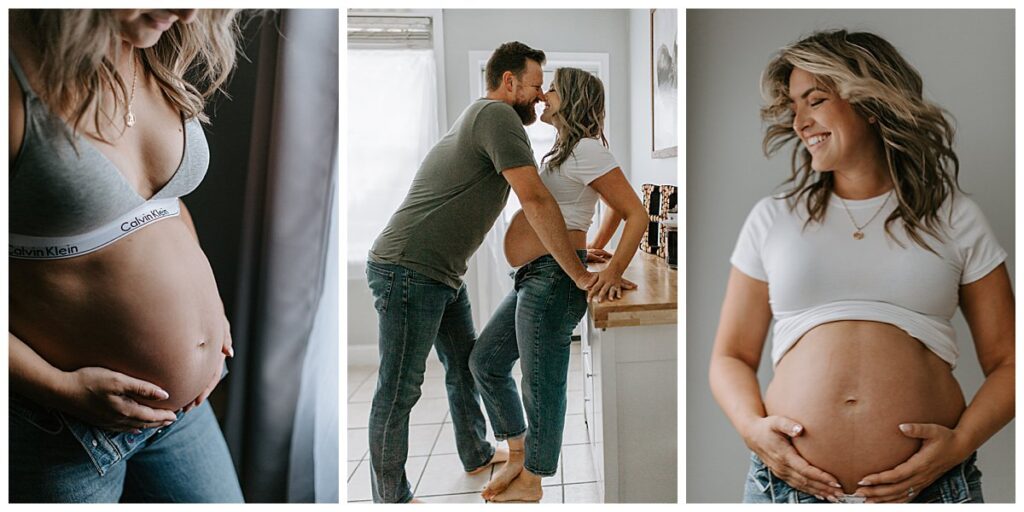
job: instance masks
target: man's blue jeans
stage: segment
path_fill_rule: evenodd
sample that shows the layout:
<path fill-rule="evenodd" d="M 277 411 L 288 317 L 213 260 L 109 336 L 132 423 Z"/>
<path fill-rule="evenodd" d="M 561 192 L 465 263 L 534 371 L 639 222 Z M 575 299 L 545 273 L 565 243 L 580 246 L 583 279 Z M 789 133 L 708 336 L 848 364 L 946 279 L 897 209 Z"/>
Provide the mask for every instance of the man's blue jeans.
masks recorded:
<path fill-rule="evenodd" d="M 565 422 L 567 377 L 572 332 L 586 311 L 586 292 L 577 288 L 573 281 L 549 254 L 532 261 L 515 272 L 513 289 L 499 306 L 481 334 L 472 354 L 470 366 L 476 379 L 497 439 L 516 438 L 526 433 L 524 468 L 536 475 L 551 476 L 556 473 Z M 520 359 L 522 374 L 522 402 L 511 372 L 516 359 Z M 586 251 L 577 251 L 581 260 L 585 260 Z M 525 406 L 526 420 L 522 417 Z"/>
<path fill-rule="evenodd" d="M 465 471 L 472 471 L 489 463 L 496 449 L 486 439 L 486 425 L 469 365 L 469 357 L 476 339 L 466 287 L 457 290 L 417 272 L 398 265 L 368 262 L 366 272 L 379 320 L 379 344 L 380 368 L 369 420 L 369 441 L 372 493 L 375 502 L 402 503 L 412 500 L 412 490 L 405 473 L 408 448 L 409 413 L 420 397 L 427 356 L 432 344 L 445 369 L 445 381 L 458 452 Z"/>
<path fill-rule="evenodd" d="M 242 502 L 243 498 L 227 446 L 208 401 L 187 413 L 178 412 L 178 419 L 168 427 L 145 429 L 139 434 L 110 432 L 86 424 L 12 393 L 9 397 L 9 494 L 11 502 L 67 502 L 71 503 L 162 502 L 205 503 Z"/>

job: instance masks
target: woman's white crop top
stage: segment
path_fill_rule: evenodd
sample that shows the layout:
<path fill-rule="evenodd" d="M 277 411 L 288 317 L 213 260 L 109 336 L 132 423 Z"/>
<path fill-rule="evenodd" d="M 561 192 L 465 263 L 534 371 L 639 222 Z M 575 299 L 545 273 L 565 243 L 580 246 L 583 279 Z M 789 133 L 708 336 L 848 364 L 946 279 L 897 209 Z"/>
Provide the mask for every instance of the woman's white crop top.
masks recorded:
<path fill-rule="evenodd" d="M 567 229 L 587 231 L 592 222 L 599 194 L 588 184 L 619 166 L 614 156 L 599 140 L 591 138 L 583 138 L 577 144 L 569 158 L 557 169 L 545 168 L 540 174 L 541 179 L 557 202 L 565 221 Z"/>
<path fill-rule="evenodd" d="M 784 198 L 766 197 L 757 203 L 745 221 L 730 262 L 746 275 L 768 283 L 770 304 L 774 319 L 772 355 L 773 366 L 809 330 L 821 324 L 841 320 L 866 320 L 892 324 L 907 332 L 953 367 L 959 355 L 951 319 L 957 309 L 959 286 L 981 279 L 1007 258 L 978 206 L 963 194 L 955 194 L 939 208 L 942 240 L 920 233 L 937 255 L 908 239 L 901 221 L 893 223 L 890 230 L 899 243 L 885 232 L 884 221 L 896 206 L 896 198 L 885 195 L 863 200 L 846 200 L 846 204 L 858 224 L 864 224 L 885 203 L 883 209 L 864 230 L 864 239 L 856 240 L 852 236 L 855 229 L 839 198 L 833 194 L 823 222 L 804 225 L 807 215 L 803 202 L 792 211 Z"/>

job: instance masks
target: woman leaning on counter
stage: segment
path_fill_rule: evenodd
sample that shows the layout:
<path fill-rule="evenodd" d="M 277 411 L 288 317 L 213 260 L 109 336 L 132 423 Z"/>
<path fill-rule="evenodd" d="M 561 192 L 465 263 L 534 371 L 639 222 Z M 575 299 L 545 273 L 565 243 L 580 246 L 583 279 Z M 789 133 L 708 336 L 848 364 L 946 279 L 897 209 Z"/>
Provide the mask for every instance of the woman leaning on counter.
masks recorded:
<path fill-rule="evenodd" d="M 711 362 L 710 379 L 714 396 L 753 453 L 744 495 L 745 502 L 982 502 L 980 474 L 975 465 L 976 449 L 1014 417 L 1014 301 L 1003 252 L 978 206 L 958 189 L 959 162 L 952 148 L 953 128 L 944 110 L 922 98 L 922 78 L 888 42 L 873 34 L 840 31 L 818 32 L 781 50 L 763 73 L 762 86 L 767 102 L 761 114 L 769 126 L 763 143 L 768 155 L 795 141 L 791 189 L 780 197 L 764 197 L 749 214 L 736 246 Z M 974 398 L 967 404 L 952 371 L 959 354 L 950 320 L 959 305 L 967 321 L 986 380 Z M 762 401 L 756 375 L 765 338 L 774 316 L 772 358 L 775 374 Z"/>
<path fill-rule="evenodd" d="M 205 174 L 210 156 L 202 126 L 205 100 L 217 90 L 234 68 L 237 32 L 234 11 L 179 9 L 173 10 L 13 10 L 10 14 L 10 291 L 9 355 L 10 363 L 10 498 L 12 502 L 114 502 L 123 501 L 238 502 L 243 500 L 229 452 L 206 398 L 221 379 L 226 356 L 232 355 L 230 332 L 213 274 L 181 197 L 197 187 Z"/>

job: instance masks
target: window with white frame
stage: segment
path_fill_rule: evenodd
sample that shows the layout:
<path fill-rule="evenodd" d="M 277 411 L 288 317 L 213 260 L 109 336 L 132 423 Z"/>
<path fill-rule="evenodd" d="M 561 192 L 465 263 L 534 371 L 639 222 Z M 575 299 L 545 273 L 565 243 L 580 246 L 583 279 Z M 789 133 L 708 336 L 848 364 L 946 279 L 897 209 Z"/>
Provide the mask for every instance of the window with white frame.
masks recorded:
<path fill-rule="evenodd" d="M 348 14 L 348 153 L 347 157 L 348 243 L 347 258 L 351 266 L 361 267 L 373 242 L 402 201 L 423 158 L 443 132 L 446 121 L 444 105 L 440 98 L 443 93 L 443 59 L 437 50 L 441 48 L 441 11 L 374 11 L 350 10 Z"/>

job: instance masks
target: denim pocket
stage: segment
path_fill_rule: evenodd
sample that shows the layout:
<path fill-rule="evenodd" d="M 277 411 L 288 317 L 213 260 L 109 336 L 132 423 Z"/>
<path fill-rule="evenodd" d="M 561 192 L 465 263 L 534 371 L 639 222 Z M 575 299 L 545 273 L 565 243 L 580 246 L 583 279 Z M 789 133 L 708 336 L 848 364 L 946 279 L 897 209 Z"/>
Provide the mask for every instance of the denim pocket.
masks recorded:
<path fill-rule="evenodd" d="M 950 470 L 926 488 L 914 502 L 919 503 L 983 503 L 984 501 L 981 490 L 981 472 L 974 463 L 976 455 L 972 455 L 967 460 Z"/>
<path fill-rule="evenodd" d="M 750 472 L 751 479 L 762 493 L 767 492 L 772 483 L 769 469 L 757 456 L 751 455 L 752 464 Z"/>
<path fill-rule="evenodd" d="M 13 395 L 9 395 L 9 413 L 12 418 L 17 418 L 23 420 L 37 429 L 47 434 L 54 435 L 59 434 L 63 429 L 63 423 L 57 413 L 36 404 L 26 399 Z"/>
<path fill-rule="evenodd" d="M 395 279 L 395 272 L 368 261 L 366 269 L 368 284 L 374 299 L 373 303 L 374 307 L 378 313 L 382 314 L 387 311 L 388 303 Z"/>

